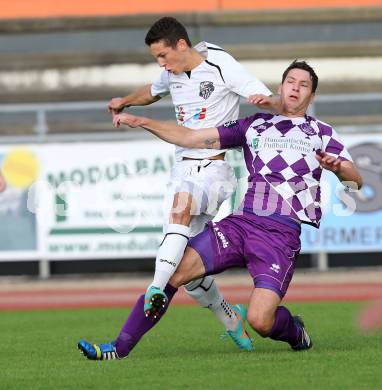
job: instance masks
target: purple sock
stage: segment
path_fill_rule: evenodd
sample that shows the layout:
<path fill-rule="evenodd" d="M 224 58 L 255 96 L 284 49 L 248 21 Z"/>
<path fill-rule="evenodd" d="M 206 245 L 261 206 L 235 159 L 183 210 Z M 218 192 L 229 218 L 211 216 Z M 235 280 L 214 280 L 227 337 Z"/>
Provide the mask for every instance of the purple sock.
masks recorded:
<path fill-rule="evenodd" d="M 169 284 L 167 284 L 164 290 L 168 298 L 168 303 L 164 309 L 159 314 L 156 319 L 152 319 L 145 316 L 144 311 L 144 295 L 140 296 L 128 317 L 120 332 L 120 333 L 116 340 L 116 349 L 117 353 L 120 358 L 126 357 L 135 346 L 144 334 L 150 330 L 154 326 L 155 326 L 166 311 L 173 297 L 177 291 L 177 289 Z"/>
<path fill-rule="evenodd" d="M 271 331 L 269 337 L 274 340 L 288 342 L 291 346 L 295 346 L 299 341 L 301 337 L 301 331 L 299 327 L 295 325 L 293 317 L 287 308 L 282 306 L 279 306 L 276 311 L 275 322 Z"/>

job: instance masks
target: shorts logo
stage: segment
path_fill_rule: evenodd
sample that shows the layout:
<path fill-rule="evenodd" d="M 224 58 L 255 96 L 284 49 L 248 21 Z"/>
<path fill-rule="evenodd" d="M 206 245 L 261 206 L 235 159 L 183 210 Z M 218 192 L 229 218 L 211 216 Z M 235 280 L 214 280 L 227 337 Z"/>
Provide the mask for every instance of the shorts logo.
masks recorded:
<path fill-rule="evenodd" d="M 217 227 L 214 223 L 214 228 L 216 236 L 220 239 L 221 242 L 224 250 L 226 248 L 230 245 L 229 244 L 224 235 L 219 229 L 219 227 Z"/>
<path fill-rule="evenodd" d="M 161 262 L 167 263 L 175 268 L 176 267 L 176 263 L 174 262 L 172 262 L 168 260 L 164 259 L 160 259 L 160 263 Z"/>
<path fill-rule="evenodd" d="M 214 87 L 213 83 L 209 81 L 204 81 L 200 83 L 200 91 L 199 96 L 206 100 L 207 99 L 210 97 L 215 88 Z"/>
<path fill-rule="evenodd" d="M 270 268 L 270 270 L 274 271 L 275 273 L 279 273 L 280 269 L 280 266 L 277 264 L 273 263 Z"/>
<path fill-rule="evenodd" d="M 230 120 L 232 121 L 225 122 L 223 125 L 223 127 L 228 128 L 230 128 L 237 124 L 239 122 L 236 120 Z"/>

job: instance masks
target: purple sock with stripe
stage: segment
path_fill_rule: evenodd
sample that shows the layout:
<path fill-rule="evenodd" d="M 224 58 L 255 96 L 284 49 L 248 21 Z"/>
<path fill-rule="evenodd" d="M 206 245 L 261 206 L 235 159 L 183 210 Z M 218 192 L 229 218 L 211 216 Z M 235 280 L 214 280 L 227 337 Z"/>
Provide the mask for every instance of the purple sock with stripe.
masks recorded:
<path fill-rule="evenodd" d="M 157 324 L 166 311 L 173 297 L 177 291 L 177 289 L 169 284 L 167 284 L 164 290 L 168 298 L 168 303 L 164 309 L 160 313 L 156 319 L 152 319 L 145 316 L 144 309 L 144 295 L 141 295 L 134 306 L 121 330 L 119 335 L 116 340 L 116 349 L 117 353 L 120 358 L 126 357 L 139 341 L 144 334 L 148 332 L 151 328 Z"/>
<path fill-rule="evenodd" d="M 293 317 L 287 308 L 282 306 L 279 306 L 276 311 L 275 322 L 271 331 L 269 337 L 274 340 L 286 342 L 290 344 L 291 346 L 295 346 L 299 341 L 301 337 L 301 330 L 295 323 Z"/>

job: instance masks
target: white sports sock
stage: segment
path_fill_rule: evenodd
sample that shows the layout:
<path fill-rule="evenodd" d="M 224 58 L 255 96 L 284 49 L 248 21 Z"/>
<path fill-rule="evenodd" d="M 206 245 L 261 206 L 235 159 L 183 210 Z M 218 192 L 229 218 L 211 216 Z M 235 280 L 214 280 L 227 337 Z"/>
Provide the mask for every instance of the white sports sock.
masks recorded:
<path fill-rule="evenodd" d="M 205 276 L 204 278 L 195 280 L 184 286 L 188 294 L 194 299 L 203 307 L 209 308 L 218 318 L 223 324 L 226 330 L 235 330 L 237 325 L 237 319 L 236 315 L 228 304 L 219 290 L 213 277 L 209 276 Z"/>
<path fill-rule="evenodd" d="M 188 226 L 177 224 L 169 224 L 167 230 L 165 237 L 157 253 L 154 278 L 150 286 L 154 286 L 163 290 L 171 277 L 177 268 L 182 258 L 189 239 L 190 227 Z"/>

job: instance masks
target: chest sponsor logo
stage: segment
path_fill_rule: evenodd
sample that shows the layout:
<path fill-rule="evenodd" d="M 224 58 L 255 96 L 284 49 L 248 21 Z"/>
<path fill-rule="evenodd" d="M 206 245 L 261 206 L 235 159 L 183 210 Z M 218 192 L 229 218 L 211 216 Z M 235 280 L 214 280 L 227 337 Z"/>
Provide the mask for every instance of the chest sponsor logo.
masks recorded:
<path fill-rule="evenodd" d="M 317 134 L 315 130 L 312 128 L 310 124 L 305 122 L 297 126 L 304 132 L 304 133 L 310 136 L 316 135 Z"/>
<path fill-rule="evenodd" d="M 206 100 L 210 97 L 215 88 L 213 83 L 209 81 L 204 81 L 200 83 L 200 89 L 199 96 Z"/>
<path fill-rule="evenodd" d="M 314 146 L 311 140 L 290 137 L 286 138 L 278 137 L 262 137 L 258 138 L 252 138 L 252 145 L 253 149 L 285 151 L 292 150 L 297 152 L 298 151 L 304 154 L 311 154 L 314 150 Z"/>

